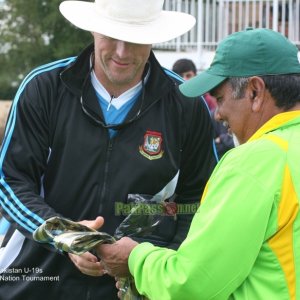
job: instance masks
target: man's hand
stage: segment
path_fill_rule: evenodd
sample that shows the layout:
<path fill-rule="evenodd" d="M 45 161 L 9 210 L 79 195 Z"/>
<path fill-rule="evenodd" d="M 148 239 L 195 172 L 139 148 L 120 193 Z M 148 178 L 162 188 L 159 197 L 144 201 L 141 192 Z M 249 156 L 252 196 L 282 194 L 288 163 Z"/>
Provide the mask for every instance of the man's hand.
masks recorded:
<path fill-rule="evenodd" d="M 68 255 L 71 260 L 78 269 L 83 273 L 87 275 L 94 276 L 101 276 L 107 273 L 108 272 L 104 269 L 102 264 L 101 264 L 96 256 L 89 252 L 85 252 L 85 253 L 81 255 L 77 255 L 69 253 Z M 79 223 L 91 228 L 95 229 L 99 229 L 103 226 L 104 220 L 103 218 L 99 216 L 94 220 L 84 220 L 77 223 Z"/>
<path fill-rule="evenodd" d="M 99 229 L 103 226 L 104 222 L 104 218 L 100 216 L 99 216 L 94 220 L 84 220 L 77 223 L 84 225 L 93 229 Z"/>
<path fill-rule="evenodd" d="M 92 276 L 101 276 L 107 273 L 102 264 L 98 260 L 96 256 L 89 252 L 86 252 L 81 255 L 77 255 L 69 253 L 69 257 L 76 267 L 84 274 Z"/>
<path fill-rule="evenodd" d="M 130 254 L 134 247 L 135 247 L 139 244 L 128 237 L 125 237 L 113 244 L 105 244 L 97 246 L 97 254 L 101 259 L 101 264 L 109 275 L 116 277 L 126 277 L 130 274 L 128 266 L 128 258 Z"/>

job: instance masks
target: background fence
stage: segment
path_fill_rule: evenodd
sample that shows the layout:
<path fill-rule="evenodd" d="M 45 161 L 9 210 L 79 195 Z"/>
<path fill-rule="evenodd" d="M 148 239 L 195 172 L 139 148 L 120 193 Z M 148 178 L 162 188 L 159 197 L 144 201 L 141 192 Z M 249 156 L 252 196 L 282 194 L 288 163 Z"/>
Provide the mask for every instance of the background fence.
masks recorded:
<path fill-rule="evenodd" d="M 269 28 L 281 32 L 300 48 L 300 0 L 205 0 L 165 0 L 164 8 L 167 10 L 175 10 L 189 13 L 195 16 L 197 20 L 196 26 L 189 32 L 178 38 L 168 42 L 154 45 L 154 48 L 160 50 L 174 50 L 178 51 L 195 50 L 200 52 L 204 49 L 213 51 L 220 40 L 231 33 L 242 30 L 248 27 L 263 28 Z"/>

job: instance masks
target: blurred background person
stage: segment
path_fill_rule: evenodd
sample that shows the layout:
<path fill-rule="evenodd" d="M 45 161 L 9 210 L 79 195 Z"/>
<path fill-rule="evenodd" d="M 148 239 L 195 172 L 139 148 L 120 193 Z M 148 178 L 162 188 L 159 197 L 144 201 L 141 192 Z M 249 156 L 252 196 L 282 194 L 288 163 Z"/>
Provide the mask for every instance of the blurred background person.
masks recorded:
<path fill-rule="evenodd" d="M 171 70 L 181 76 L 184 80 L 187 80 L 197 75 L 197 69 L 195 64 L 191 59 L 183 58 L 182 59 L 178 59 L 173 65 Z M 210 112 L 214 110 L 216 106 L 216 103 L 214 98 L 208 93 L 204 95 L 204 98 L 208 107 L 210 111 Z"/>
<path fill-rule="evenodd" d="M 196 76 L 197 72 L 196 66 L 194 62 L 190 59 L 182 58 L 184 59 L 179 59 L 173 64 L 172 71 L 173 71 L 179 75 L 185 80 L 187 80 L 195 76 Z"/>
<path fill-rule="evenodd" d="M 220 122 L 215 118 L 216 106 L 216 99 L 207 92 L 204 96 L 205 101 L 210 111 L 211 116 L 213 121 L 214 127 L 215 136 L 214 136 L 216 148 L 219 158 L 220 158 L 229 150 L 234 147 L 232 135 L 228 130 L 228 126 L 222 123 L 224 122 Z M 172 71 L 176 73 L 181 76 L 185 81 L 197 75 L 197 69 L 195 63 L 191 59 L 183 58 L 176 60 L 172 67 Z"/>

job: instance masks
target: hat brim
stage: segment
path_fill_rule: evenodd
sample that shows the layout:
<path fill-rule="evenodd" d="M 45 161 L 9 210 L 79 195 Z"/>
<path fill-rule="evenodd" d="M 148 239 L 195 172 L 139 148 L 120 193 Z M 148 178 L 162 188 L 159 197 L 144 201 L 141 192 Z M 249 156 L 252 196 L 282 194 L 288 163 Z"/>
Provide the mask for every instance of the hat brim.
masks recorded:
<path fill-rule="evenodd" d="M 97 12 L 95 3 L 92 3 L 80 1 L 63 1 L 59 7 L 60 11 L 65 18 L 73 24 L 81 29 L 102 34 L 119 40 L 140 44 L 152 44 L 164 42 L 180 36 L 189 30 L 195 25 L 196 21 L 194 17 L 188 14 L 174 11 L 162 11 L 159 18 L 146 23 L 140 24 L 121 22 L 104 17 Z"/>
<path fill-rule="evenodd" d="M 188 97 L 196 97 L 204 94 L 210 91 L 227 79 L 227 77 L 226 77 L 210 74 L 206 71 L 205 71 L 183 83 L 179 86 L 179 88 L 182 94 Z"/>

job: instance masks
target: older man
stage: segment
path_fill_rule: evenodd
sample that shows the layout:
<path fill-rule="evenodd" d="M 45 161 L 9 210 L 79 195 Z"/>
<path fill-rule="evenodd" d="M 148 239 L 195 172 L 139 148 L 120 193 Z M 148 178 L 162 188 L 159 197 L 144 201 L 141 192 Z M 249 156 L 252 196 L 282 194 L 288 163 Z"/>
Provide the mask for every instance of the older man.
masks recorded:
<path fill-rule="evenodd" d="M 177 251 L 156 247 L 148 243 L 138 244 L 128 238 L 124 238 L 114 245 L 98 247 L 107 271 L 116 276 L 126 275 L 128 258 L 129 269 L 135 280 L 138 291 L 152 299 L 252 299 L 300 299 L 300 217 L 299 212 L 300 190 L 300 66 L 297 56 L 298 49 L 282 35 L 271 30 L 250 28 L 229 36 L 218 46 L 214 60 L 209 69 L 181 86 L 181 91 L 188 96 L 201 95 L 210 90 L 217 99 L 218 104 L 217 113 L 219 118 L 227 122 L 237 137 L 241 145 L 226 154 L 215 169 L 206 187 L 199 212 L 195 215 L 187 237 Z"/>

